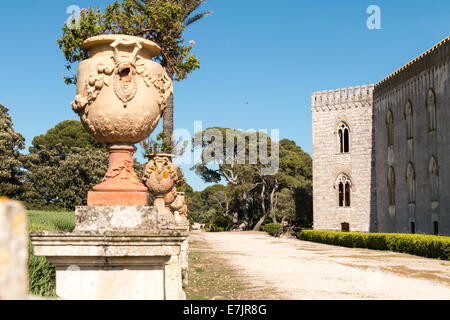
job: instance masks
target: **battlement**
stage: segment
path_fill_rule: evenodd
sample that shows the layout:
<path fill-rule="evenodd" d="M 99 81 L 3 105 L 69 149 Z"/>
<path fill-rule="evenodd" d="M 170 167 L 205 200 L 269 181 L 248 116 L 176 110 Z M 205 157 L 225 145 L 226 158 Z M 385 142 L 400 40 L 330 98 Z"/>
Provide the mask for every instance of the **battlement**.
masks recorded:
<path fill-rule="evenodd" d="M 316 108 L 320 107 L 336 105 L 349 103 L 364 102 L 371 102 L 373 98 L 374 84 L 369 84 L 371 85 L 366 85 L 333 90 L 317 92 L 313 93 L 311 97 L 312 101 L 311 106 L 313 110 Z"/>

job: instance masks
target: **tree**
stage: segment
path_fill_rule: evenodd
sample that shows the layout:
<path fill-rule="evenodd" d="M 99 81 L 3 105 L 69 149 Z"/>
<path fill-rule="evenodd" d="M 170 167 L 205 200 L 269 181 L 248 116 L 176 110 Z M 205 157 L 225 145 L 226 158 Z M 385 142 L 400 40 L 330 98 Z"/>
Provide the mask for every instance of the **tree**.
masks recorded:
<path fill-rule="evenodd" d="M 227 128 L 213 127 L 197 133 L 193 141 L 193 146 L 196 147 L 202 146 L 203 150 L 201 161 L 192 168 L 206 182 L 218 182 L 224 180 L 228 182 L 233 188 L 235 194 L 234 221 L 239 220 L 241 223 L 238 228 L 242 230 L 248 227 L 250 218 L 248 210 L 250 201 L 258 196 L 254 193 L 257 189 L 261 200 L 260 202 L 262 215 L 255 227 L 257 231 L 264 221 L 267 215 L 271 211 L 266 210 L 266 193 L 268 190 L 273 199 L 273 192 L 277 191 L 277 186 L 268 182 L 277 180 L 270 176 L 266 175 L 264 169 L 267 169 L 267 164 L 262 164 L 262 154 L 261 150 L 265 147 L 272 151 L 276 146 L 265 133 L 248 132 Z M 271 152 L 268 152 L 266 156 L 271 157 Z"/>
<path fill-rule="evenodd" d="M 107 7 L 103 14 L 99 8 L 95 11 L 92 7 L 82 12 L 76 29 L 64 23 L 62 36 L 58 43 L 64 54 L 67 61 L 66 68 L 71 71 L 73 64 L 89 57 L 89 52 L 80 48 L 82 44 L 88 37 L 104 34 L 124 34 L 142 37 L 153 41 L 161 47 L 161 54 L 154 58 L 163 66 L 170 77 L 175 80 L 180 81 L 186 78 L 188 74 L 199 68 L 200 64 L 195 55 L 191 54 L 193 43 L 185 44 L 182 35 L 185 28 L 210 13 L 209 11 L 195 14 L 195 11 L 205 0 L 148 0 L 144 1 L 132 0 L 125 0 L 121 3 L 116 1 Z M 171 140 L 173 131 L 173 94 L 169 99 L 166 113 L 164 117 L 164 129 L 167 139 Z M 64 77 L 67 84 L 76 84 L 76 75 Z"/>
<path fill-rule="evenodd" d="M 284 222 L 295 224 L 309 225 L 312 219 L 312 158 L 291 140 L 284 139 L 277 143 L 272 141 L 267 135 L 245 132 L 237 130 L 216 127 L 197 133 L 193 141 L 194 147 L 199 147 L 203 149 L 201 161 L 192 168 L 205 182 L 216 182 L 224 181 L 228 182 L 228 199 L 234 220 L 239 220 L 240 224 L 235 223 L 236 227 L 241 230 L 253 225 L 253 230 L 259 230 L 268 217 L 272 217 L 272 221 L 277 223 L 279 218 Z M 267 156 L 278 162 L 279 166 L 277 171 L 267 175 L 267 166 L 264 160 L 264 148 L 266 148 Z M 253 154 L 257 146 L 258 156 L 256 162 Z M 289 211 L 285 207 L 289 205 Z"/>
<path fill-rule="evenodd" d="M 8 113 L 8 109 L 0 104 L 0 195 L 4 195 L 13 198 L 17 198 L 21 192 L 21 186 L 23 175 L 23 173 L 21 169 L 22 165 L 20 158 L 20 150 L 25 149 L 25 140 L 22 135 L 13 129 L 13 123 L 11 117 Z"/>
<path fill-rule="evenodd" d="M 107 170 L 108 156 L 107 152 L 100 150 L 95 150 L 84 148 L 63 146 L 62 144 L 57 144 L 49 148 L 45 146 L 40 146 L 24 157 L 24 166 L 27 170 L 25 178 L 23 199 L 30 204 L 37 206 L 52 206 L 72 210 L 77 206 L 85 205 L 88 191 L 95 185 L 101 182 Z"/>
<path fill-rule="evenodd" d="M 287 224 L 292 224 L 296 217 L 296 207 L 294 191 L 288 188 L 283 188 L 281 191 L 276 193 L 275 198 L 274 211 L 273 209 L 274 217 L 280 220 L 282 225 Z"/>
<path fill-rule="evenodd" d="M 133 0 L 142 6 L 149 5 L 155 5 L 161 1 L 175 4 L 181 8 L 181 13 L 180 17 L 182 25 L 186 27 L 198 21 L 204 17 L 212 13 L 211 11 L 196 12 L 199 8 L 206 0 Z M 173 117 L 174 115 L 174 94 L 172 93 L 169 97 L 166 108 L 163 114 L 163 130 L 166 135 L 166 142 L 172 143 L 171 139 L 173 135 L 174 125 Z M 169 52 L 166 60 L 162 59 L 162 63 L 171 79 L 176 79 L 177 71 L 176 69 L 170 61 L 176 61 L 179 55 L 171 56 Z"/>
<path fill-rule="evenodd" d="M 47 131 L 45 134 L 34 137 L 32 141 L 32 147 L 30 147 L 30 152 L 34 152 L 44 147 L 50 149 L 59 144 L 70 148 L 74 147 L 83 148 L 94 150 L 104 150 L 104 146 L 94 140 L 90 134 L 86 131 L 80 121 L 72 120 L 67 120 L 59 123 L 53 128 Z"/>

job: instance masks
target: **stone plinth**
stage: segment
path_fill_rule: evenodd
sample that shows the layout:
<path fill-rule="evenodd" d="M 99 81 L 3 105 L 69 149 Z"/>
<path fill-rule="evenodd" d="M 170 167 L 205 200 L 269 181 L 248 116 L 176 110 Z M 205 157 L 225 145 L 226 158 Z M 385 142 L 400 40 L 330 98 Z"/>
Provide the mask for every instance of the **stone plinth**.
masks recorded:
<path fill-rule="evenodd" d="M 186 238 L 183 242 L 181 246 L 180 258 L 181 262 L 182 276 L 183 282 L 183 286 L 187 286 L 188 284 L 188 275 L 189 259 L 188 255 L 189 243 L 189 238 Z M 182 228 L 185 232 L 189 233 L 189 222 L 187 219 L 179 217 L 181 218 L 178 222 L 179 229 L 180 228 Z M 177 212 L 175 212 L 175 218 L 177 221 Z"/>
<path fill-rule="evenodd" d="M 63 299 L 76 300 L 80 299 L 97 300 L 178 300 L 186 298 L 182 289 L 181 258 L 181 247 L 188 235 L 184 227 L 178 226 L 168 214 L 149 207 L 78 207 L 76 211 L 76 228 L 72 233 L 42 231 L 30 233 L 35 249 L 35 256 L 45 256 L 56 268 L 57 296 Z"/>

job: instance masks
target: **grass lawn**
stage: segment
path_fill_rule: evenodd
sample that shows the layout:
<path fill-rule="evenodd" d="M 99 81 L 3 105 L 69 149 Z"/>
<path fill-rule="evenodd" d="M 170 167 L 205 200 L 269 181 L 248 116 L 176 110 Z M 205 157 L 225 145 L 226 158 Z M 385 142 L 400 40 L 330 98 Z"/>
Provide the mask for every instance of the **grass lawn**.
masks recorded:
<path fill-rule="evenodd" d="M 46 297 L 56 297 L 56 274 L 55 267 L 47 261 L 45 257 L 36 257 L 33 253 L 33 246 L 30 240 L 29 245 L 28 270 L 29 274 L 29 283 L 30 293 L 34 295 Z M 28 219 L 28 230 L 46 230 L 50 231 L 55 230 L 70 231 L 74 229 L 75 225 L 75 216 L 73 212 L 55 212 L 35 211 L 27 211 Z"/>
<path fill-rule="evenodd" d="M 45 230 L 50 231 L 55 230 L 68 231 L 72 231 L 75 226 L 75 216 L 73 212 L 58 212 L 36 211 L 27 211 L 28 216 L 29 230 Z"/>

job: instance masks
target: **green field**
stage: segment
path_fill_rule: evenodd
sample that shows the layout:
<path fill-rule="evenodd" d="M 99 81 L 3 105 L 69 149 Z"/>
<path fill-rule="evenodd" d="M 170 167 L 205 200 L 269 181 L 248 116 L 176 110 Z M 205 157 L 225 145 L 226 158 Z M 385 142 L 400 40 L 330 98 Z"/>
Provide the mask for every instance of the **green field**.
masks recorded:
<path fill-rule="evenodd" d="M 29 252 L 28 265 L 30 294 L 47 297 L 56 297 L 56 280 L 55 267 L 48 262 L 44 257 L 38 257 L 34 256 L 32 243 L 29 241 Z M 28 219 L 28 230 L 46 230 L 50 231 L 54 230 L 69 231 L 73 230 L 75 226 L 75 216 L 73 212 L 56 212 L 34 211 L 27 211 Z"/>

